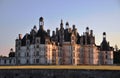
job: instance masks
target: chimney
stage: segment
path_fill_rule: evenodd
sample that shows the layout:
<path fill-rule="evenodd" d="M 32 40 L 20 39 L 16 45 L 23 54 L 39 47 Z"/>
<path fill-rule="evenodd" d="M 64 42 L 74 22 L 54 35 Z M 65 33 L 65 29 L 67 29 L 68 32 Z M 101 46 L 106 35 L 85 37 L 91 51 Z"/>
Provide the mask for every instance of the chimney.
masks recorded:
<path fill-rule="evenodd" d="M 55 36 L 55 31 L 52 31 L 52 36 Z"/>
<path fill-rule="evenodd" d="M 48 28 L 47 33 L 50 37 L 50 29 L 49 30 Z"/>
<path fill-rule="evenodd" d="M 75 25 L 73 25 L 73 30 L 75 30 Z"/>
<path fill-rule="evenodd" d="M 59 31 L 57 27 L 56 29 L 56 33 L 57 35 Z"/>
<path fill-rule="evenodd" d="M 22 38 L 22 34 L 19 34 L 19 40 L 23 39 Z"/>
<path fill-rule="evenodd" d="M 93 30 L 90 30 L 90 35 L 93 36 Z"/>

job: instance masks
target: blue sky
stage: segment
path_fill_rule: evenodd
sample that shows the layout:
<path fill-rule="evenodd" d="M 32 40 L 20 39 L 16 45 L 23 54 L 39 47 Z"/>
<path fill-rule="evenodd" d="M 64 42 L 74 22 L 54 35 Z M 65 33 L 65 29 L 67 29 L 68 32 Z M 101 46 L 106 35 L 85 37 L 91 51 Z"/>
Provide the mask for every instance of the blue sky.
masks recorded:
<path fill-rule="evenodd" d="M 38 28 L 38 21 L 39 17 L 43 16 L 44 17 L 45 25 L 45 30 L 48 29 L 55 30 L 56 27 L 59 27 L 60 21 L 62 18 L 64 23 L 67 21 L 68 21 L 71 27 L 74 23 L 78 29 L 78 31 L 81 35 L 85 30 L 85 29 L 87 26 L 91 29 L 93 29 L 95 37 L 96 37 L 96 44 L 98 45 L 101 43 L 102 39 L 102 33 L 105 31 L 107 34 L 107 40 L 110 41 L 110 45 L 113 46 L 116 44 L 120 47 L 120 0 L 0 0 L 0 55 L 6 55 L 9 53 L 9 49 L 12 48 L 14 48 L 15 44 L 15 40 L 17 37 L 19 33 L 23 34 L 29 33 L 29 32 L 34 25 L 37 25 Z"/>

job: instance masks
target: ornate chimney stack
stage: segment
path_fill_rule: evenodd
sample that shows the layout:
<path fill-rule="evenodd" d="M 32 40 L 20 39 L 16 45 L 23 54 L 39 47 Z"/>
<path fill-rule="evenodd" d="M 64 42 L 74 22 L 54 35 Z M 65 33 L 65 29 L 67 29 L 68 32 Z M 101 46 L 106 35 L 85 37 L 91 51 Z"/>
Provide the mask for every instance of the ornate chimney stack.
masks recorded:
<path fill-rule="evenodd" d="M 50 37 L 50 29 L 48 29 L 47 32 Z"/>
<path fill-rule="evenodd" d="M 66 29 L 69 29 L 69 24 L 70 23 L 66 22 Z"/>
<path fill-rule="evenodd" d="M 22 38 L 22 34 L 19 34 L 19 40 L 23 39 Z"/>
<path fill-rule="evenodd" d="M 90 35 L 93 36 L 93 30 L 90 30 Z"/>

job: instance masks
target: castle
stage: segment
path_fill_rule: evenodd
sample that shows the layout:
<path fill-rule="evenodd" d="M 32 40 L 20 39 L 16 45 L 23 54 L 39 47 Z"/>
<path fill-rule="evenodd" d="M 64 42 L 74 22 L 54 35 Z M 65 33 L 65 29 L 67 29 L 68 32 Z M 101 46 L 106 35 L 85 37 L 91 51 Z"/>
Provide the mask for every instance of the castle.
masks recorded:
<path fill-rule="evenodd" d="M 69 23 L 67 22 L 66 21 L 65 28 L 64 27 L 63 21 L 61 19 L 60 28 L 56 28 L 56 30 L 54 31 L 52 31 L 52 35 L 50 35 L 50 31 L 49 29 L 47 30 L 44 29 L 44 21 L 43 17 L 40 17 L 39 22 L 39 30 L 35 25 L 33 28 L 30 32 L 30 33 L 25 34 L 23 38 L 21 33 L 20 35 L 19 33 L 19 37 L 17 40 L 16 38 L 15 51 L 14 53 L 12 48 L 10 54 L 9 52 L 9 57 L 0 57 L 0 65 L 28 65 L 32 64 L 45 65 L 79 65 L 81 64 L 94 65 L 113 64 L 113 51 L 114 51 L 113 47 L 110 46 L 106 39 L 106 34 L 107 33 L 103 32 L 103 39 L 100 45 L 99 46 L 95 44 L 95 37 L 93 34 L 93 30 L 89 30 L 89 27 L 86 27 L 86 31 L 81 35 L 78 33 L 77 29 L 74 24 L 71 29 L 69 26 Z"/>

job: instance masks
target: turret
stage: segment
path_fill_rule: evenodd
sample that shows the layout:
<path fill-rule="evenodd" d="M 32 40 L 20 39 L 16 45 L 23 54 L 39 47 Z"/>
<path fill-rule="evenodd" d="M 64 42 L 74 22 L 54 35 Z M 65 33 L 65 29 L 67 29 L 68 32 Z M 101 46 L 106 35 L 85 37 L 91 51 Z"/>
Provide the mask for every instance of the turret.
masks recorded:
<path fill-rule="evenodd" d="M 101 46 L 101 49 L 99 50 L 104 51 L 109 51 L 110 49 L 109 43 L 107 42 L 106 37 L 106 32 L 103 32 L 103 40 L 100 46 Z"/>
<path fill-rule="evenodd" d="M 40 29 L 44 29 L 44 21 L 43 17 L 40 17 L 39 20 L 39 27 Z"/>
<path fill-rule="evenodd" d="M 15 51 L 14 53 L 13 48 L 10 49 L 9 57 L 15 57 Z"/>

